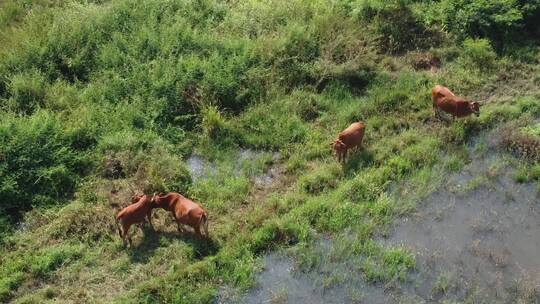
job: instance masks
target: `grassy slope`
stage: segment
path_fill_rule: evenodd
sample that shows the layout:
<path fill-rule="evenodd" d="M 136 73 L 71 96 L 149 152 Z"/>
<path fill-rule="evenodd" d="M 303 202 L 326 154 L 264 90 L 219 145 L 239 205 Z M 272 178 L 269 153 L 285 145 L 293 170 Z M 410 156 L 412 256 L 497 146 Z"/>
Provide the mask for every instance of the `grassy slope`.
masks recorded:
<path fill-rule="evenodd" d="M 2 113 L 1 132 L 5 149 L 1 154 L 40 159 L 51 153 L 46 165 L 19 160 L 8 166 L 23 166 L 46 181 L 24 188 L 25 179 L 11 176 L 9 170 L 0 171 L 23 185 L 18 192 L 3 185 L 2 192 L 27 201 L 34 210 L 24 213 L 25 227 L 5 236 L 0 251 L 0 299 L 21 302 L 63 301 L 208 303 L 216 296 L 218 287 L 225 284 L 244 289 L 252 284 L 260 253 L 282 245 L 293 245 L 302 265 L 310 267 L 309 245 L 321 233 L 337 234 L 349 229 L 356 236 L 354 253 L 366 258 L 362 270 L 366 279 L 375 282 L 406 278 L 407 271 L 415 267 L 411 254 L 401 249 L 382 249 L 372 240 L 374 235 L 384 232 L 394 217 L 415 207 L 415 201 L 435 189 L 444 172 L 457 170 L 467 161 L 463 146 L 476 132 L 511 121 L 534 133 L 532 122 L 540 114 L 538 56 L 537 47 L 526 46 L 495 54 L 486 40 L 458 42 L 429 28 L 419 40 L 400 36 L 399 28 L 380 27 L 370 11 L 319 1 L 308 5 L 299 0 L 262 4 L 252 0 L 220 5 L 209 1 L 123 1 L 87 3 L 80 1 L 42 1 L 39 5 L 22 7 L 15 5 L 2 16 L 4 48 L 0 65 Z M 137 231 L 134 250 L 123 250 L 112 219 L 117 204 L 126 204 L 131 187 L 148 191 L 171 190 L 185 192 L 205 205 L 210 214 L 211 243 L 178 236 L 167 214 L 158 212 L 157 233 Z M 465 119 L 449 124 L 434 120 L 430 104 L 430 88 L 440 82 L 456 92 L 486 102 L 480 118 Z M 342 167 L 331 157 L 328 144 L 338 131 L 357 119 L 367 122 L 365 149 Z M 183 158 L 195 151 L 216 163 L 216 175 L 194 181 L 188 179 Z M 258 189 L 250 177 L 270 166 L 278 166 L 283 173 L 269 189 Z M 277 162 L 269 154 L 238 164 L 237 150 L 241 147 L 281 152 Z M 106 159 L 120 159 L 126 176 L 110 181 L 101 175 Z M 412 66 L 429 53 L 441 58 L 442 68 L 435 71 L 415 70 Z M 537 167 L 524 161 L 519 180 L 538 180 Z M 396 183 L 412 199 L 400 204 L 387 192 Z M 430 43 L 435 45 L 429 52 L 408 51 Z M 388 42 L 379 36 L 389 31 L 398 37 Z M 43 150 L 17 150 L 20 142 Z M 419 3 L 413 11 L 425 13 Z"/>

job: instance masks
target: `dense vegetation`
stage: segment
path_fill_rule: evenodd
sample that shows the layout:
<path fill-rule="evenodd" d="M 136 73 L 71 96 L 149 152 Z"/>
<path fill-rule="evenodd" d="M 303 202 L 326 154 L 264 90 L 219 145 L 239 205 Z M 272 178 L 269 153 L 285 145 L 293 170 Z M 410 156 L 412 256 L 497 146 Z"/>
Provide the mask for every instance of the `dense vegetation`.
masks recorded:
<path fill-rule="evenodd" d="M 0 5 L 0 301 L 40 302 L 53 299 L 63 301 L 208 303 L 217 296 L 219 287 L 225 285 L 244 290 L 251 286 L 260 253 L 280 245 L 291 245 L 309 268 L 309 256 L 303 253 L 320 233 L 339 233 L 347 229 L 355 232 L 358 238 L 354 253 L 366 257 L 362 270 L 367 280 L 375 282 L 401 278 L 415 265 L 410 253 L 400 249 L 385 250 L 372 241 L 373 236 L 384 232 L 395 216 L 410 210 L 418 199 L 433 189 L 442 172 L 456 170 L 468 160 L 462 149 L 469 138 L 480 131 L 507 123 L 512 134 L 506 146 L 524 158 L 519 181 L 539 181 L 539 147 L 540 83 L 538 41 L 540 37 L 540 1 L 504 0 L 381 1 L 377 0 L 324 1 L 98 0 L 7 0 Z M 164 212 L 157 220 L 158 232 L 140 232 L 134 249 L 123 249 L 112 220 L 117 206 L 126 204 L 133 188 L 147 192 L 177 190 L 201 202 L 209 211 L 212 240 L 208 242 L 177 235 Z M 429 89 L 440 82 L 459 94 L 484 103 L 481 116 L 449 123 L 433 119 Z M 337 132 L 357 119 L 367 122 L 365 149 L 343 166 L 333 161 L 328 144 Z M 195 152 L 215 164 L 215 170 L 206 178 L 193 178 L 186 167 L 186 158 Z M 272 166 L 279 169 L 280 175 L 270 188 L 255 187 L 254 177 Z M 400 183 L 414 196 L 399 205 L 388 189 Z M 238 156 L 239 149 L 258 150 L 256 157 L 245 159 Z"/>

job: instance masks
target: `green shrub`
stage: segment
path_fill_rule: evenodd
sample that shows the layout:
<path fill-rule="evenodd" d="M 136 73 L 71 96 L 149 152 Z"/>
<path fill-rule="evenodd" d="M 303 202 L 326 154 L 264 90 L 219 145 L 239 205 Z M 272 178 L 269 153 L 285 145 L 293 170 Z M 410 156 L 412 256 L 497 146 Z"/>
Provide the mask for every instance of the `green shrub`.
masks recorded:
<path fill-rule="evenodd" d="M 213 139 L 217 139 L 220 133 L 225 127 L 225 121 L 218 109 L 214 106 L 207 106 L 202 109 L 201 114 L 202 118 L 201 125 L 203 133 L 207 138 Z"/>
<path fill-rule="evenodd" d="M 299 232 L 302 230 L 296 225 L 290 224 L 286 224 L 279 222 L 268 222 L 254 233 L 252 243 L 250 248 L 253 252 L 258 253 L 270 249 L 276 245 L 281 244 L 289 245 L 297 243 L 299 238 Z"/>
<path fill-rule="evenodd" d="M 298 181 L 299 186 L 305 191 L 312 194 L 318 194 L 323 191 L 329 189 L 336 187 L 342 174 L 340 166 L 335 162 L 328 164 L 322 165 L 314 171 L 300 177 Z"/>
<path fill-rule="evenodd" d="M 463 53 L 462 60 L 464 60 L 464 65 L 469 67 L 473 66 L 481 70 L 486 71 L 492 69 L 495 65 L 496 55 L 491 46 L 489 40 L 485 39 L 473 39 L 467 38 L 463 43 Z"/>
<path fill-rule="evenodd" d="M 30 72 L 14 75 L 12 76 L 10 84 L 8 85 L 9 89 L 8 93 L 10 97 L 7 103 L 10 110 L 14 112 L 29 114 L 33 112 L 37 108 L 44 105 L 46 90 L 45 83 L 45 79 L 39 71 L 34 70 Z"/>
<path fill-rule="evenodd" d="M 18 218 L 21 213 L 33 206 L 48 204 L 71 197 L 75 189 L 78 178 L 88 173 L 88 157 L 83 153 L 79 153 L 70 146 L 68 141 L 64 138 L 61 123 L 50 113 L 43 111 L 39 111 L 33 115 L 25 118 L 16 118 L 5 114 L 0 123 L 0 156 L 3 160 L 0 164 L 0 215 L 7 215 L 13 220 Z"/>
<path fill-rule="evenodd" d="M 539 1 L 513 0 L 444 0 L 439 3 L 434 5 L 436 7 L 431 18 L 440 20 L 444 28 L 455 35 L 462 40 L 468 37 L 475 38 L 487 38 L 493 41 L 499 46 L 506 42 L 514 40 L 518 37 L 523 37 L 523 28 L 533 28 L 538 25 L 538 17 L 540 5 Z"/>
<path fill-rule="evenodd" d="M 61 245 L 51 249 L 45 250 L 34 256 L 30 261 L 29 269 L 32 275 L 38 278 L 41 278 L 49 276 L 51 272 L 63 265 L 61 264 L 67 263 L 76 259 L 81 256 L 81 247 L 73 245 L 74 246 L 66 245 Z"/>
<path fill-rule="evenodd" d="M 17 272 L 12 272 L 0 278 L 0 301 L 7 302 L 10 297 L 12 297 L 12 291 L 16 289 L 24 280 L 25 276 L 22 271 L 15 271 Z"/>
<path fill-rule="evenodd" d="M 279 100 L 268 104 L 259 104 L 253 107 L 241 117 L 239 123 L 243 131 L 240 140 L 240 144 L 256 148 L 262 148 L 273 149 L 283 147 L 289 143 L 300 142 L 304 140 L 307 135 L 307 131 L 306 127 L 300 118 L 289 110 L 283 101 Z"/>
<path fill-rule="evenodd" d="M 154 133 L 150 131 L 139 132 L 126 130 L 103 136 L 97 147 L 99 154 L 119 162 L 123 173 L 129 177 L 134 177 L 138 187 L 142 190 L 149 192 L 158 191 L 176 191 L 182 192 L 187 190 L 191 184 L 191 177 L 185 165 L 179 156 L 172 154 L 173 147 Z M 106 159 L 103 159 L 101 164 L 106 165 Z M 107 169 L 102 166 L 101 170 Z"/>
<path fill-rule="evenodd" d="M 352 13 L 372 26 L 375 33 L 378 37 L 380 47 L 384 52 L 397 53 L 415 49 L 423 49 L 436 46 L 442 41 L 435 31 L 425 27 L 423 23 L 414 15 L 406 0 L 394 0 L 390 1 L 370 0 L 353 1 L 352 8 Z"/>

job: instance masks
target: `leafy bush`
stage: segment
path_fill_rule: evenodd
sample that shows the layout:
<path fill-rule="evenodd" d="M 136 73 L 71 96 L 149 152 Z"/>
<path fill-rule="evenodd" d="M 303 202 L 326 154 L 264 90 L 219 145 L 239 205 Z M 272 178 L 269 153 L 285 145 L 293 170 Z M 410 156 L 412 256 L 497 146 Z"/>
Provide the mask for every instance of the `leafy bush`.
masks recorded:
<path fill-rule="evenodd" d="M 0 215 L 7 215 L 13 220 L 17 219 L 21 213 L 33 206 L 48 204 L 71 197 L 75 189 L 76 183 L 80 176 L 87 173 L 86 166 L 89 158 L 83 153 L 79 153 L 70 147 L 69 143 L 64 137 L 60 122 L 51 113 L 40 111 L 27 118 L 16 118 L 5 114 L 0 123 L 0 171 Z"/>
<path fill-rule="evenodd" d="M 100 155 L 106 155 L 110 158 L 118 161 L 127 177 L 134 177 L 138 187 L 146 192 L 161 191 L 171 191 L 173 190 L 182 192 L 187 190 L 191 183 L 191 178 L 188 171 L 180 157 L 172 153 L 172 146 L 154 133 L 149 131 L 140 132 L 130 131 L 120 131 L 102 137 L 98 145 L 97 149 Z"/>
<path fill-rule="evenodd" d="M 12 97 L 7 101 L 8 107 L 11 111 L 16 112 L 24 113 L 28 114 L 32 112 L 38 107 L 44 104 L 44 100 L 46 92 L 45 84 L 45 80 L 39 71 L 33 70 L 29 72 L 21 74 L 13 75 L 10 84 L 8 85 L 9 95 Z"/>
<path fill-rule="evenodd" d="M 240 124 L 243 128 L 240 140 L 241 144 L 257 148 L 268 148 L 273 149 L 284 146 L 289 143 L 294 142 L 299 142 L 305 139 L 307 132 L 306 127 L 298 116 L 290 112 L 284 101 L 277 101 L 270 104 L 260 104 L 252 108 L 241 117 Z"/>
<path fill-rule="evenodd" d="M 81 256 L 81 247 L 77 246 L 64 245 L 62 246 L 58 246 L 52 249 L 42 251 L 42 252 L 36 255 L 31 259 L 29 267 L 32 274 L 36 277 L 46 277 L 50 275 L 50 272 L 54 271 L 64 263 L 68 262 Z"/>
<path fill-rule="evenodd" d="M 341 169 L 337 163 L 331 163 L 322 165 L 314 171 L 300 177 L 298 182 L 301 188 L 307 192 L 311 194 L 318 194 L 323 191 L 330 188 L 334 188 L 338 184 L 340 175 L 341 175 L 340 169 Z"/>
<path fill-rule="evenodd" d="M 203 133 L 207 138 L 215 139 L 218 137 L 220 130 L 223 130 L 225 126 L 225 122 L 221 114 L 218 109 L 214 106 L 208 106 L 203 108 L 201 112 L 202 120 L 201 124 Z"/>
<path fill-rule="evenodd" d="M 476 67 L 483 71 L 486 71 L 491 69 L 495 66 L 496 54 L 493 50 L 490 43 L 488 39 L 473 39 L 467 38 L 463 43 L 463 57 L 462 55 L 463 64 L 470 67 Z"/>
<path fill-rule="evenodd" d="M 518 37 L 522 37 L 522 29 L 526 27 L 531 29 L 540 24 L 538 20 L 540 5 L 540 1 L 512 0 L 442 0 L 436 7 L 434 14 L 431 18 L 441 20 L 443 27 L 450 32 L 455 34 L 458 38 L 462 40 L 468 37 L 477 38 L 487 38 L 495 42 L 498 46 L 502 45 L 505 41 L 511 41 Z"/>
<path fill-rule="evenodd" d="M 436 46 L 442 41 L 438 34 L 425 26 L 413 13 L 406 0 L 394 0 L 390 1 L 370 0 L 359 0 L 350 4 L 352 10 L 352 14 L 365 21 L 371 25 L 379 41 L 379 46 L 384 52 L 397 53 L 415 49 L 423 49 Z"/>

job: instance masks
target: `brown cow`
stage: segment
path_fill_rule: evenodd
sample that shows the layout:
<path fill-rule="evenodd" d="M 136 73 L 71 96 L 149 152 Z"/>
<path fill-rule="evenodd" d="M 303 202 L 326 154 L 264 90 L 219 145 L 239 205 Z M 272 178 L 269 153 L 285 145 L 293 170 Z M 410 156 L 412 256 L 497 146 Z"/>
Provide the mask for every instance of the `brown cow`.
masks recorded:
<path fill-rule="evenodd" d="M 132 203 L 138 196 L 138 201 L 122 209 L 116 216 L 117 225 L 118 224 L 121 224 L 122 228 L 118 225 L 118 231 L 121 238 L 122 238 L 125 246 L 128 240 L 131 247 L 131 239 L 128 234 L 130 227 L 134 224 L 144 223 L 146 217 L 152 229 L 154 229 L 151 221 L 152 209 L 152 196 L 146 195 L 139 195 L 137 194 L 132 197 Z"/>
<path fill-rule="evenodd" d="M 183 230 L 182 225 L 187 225 L 193 228 L 198 237 L 202 237 L 201 230 L 201 226 L 204 228 L 205 236 L 209 238 L 208 227 L 208 215 L 200 205 L 185 197 L 178 193 L 170 192 L 165 195 L 153 195 L 152 201 L 154 204 L 153 208 L 161 208 L 171 212 L 178 225 L 178 231 L 182 232 Z"/>
<path fill-rule="evenodd" d="M 365 129 L 365 125 L 362 121 L 353 123 L 338 135 L 338 138 L 331 143 L 330 144 L 336 153 L 339 162 L 344 161 L 347 155 L 348 150 L 356 147 L 360 148 L 363 140 Z"/>
<path fill-rule="evenodd" d="M 440 85 L 436 85 L 432 90 L 432 94 L 433 108 L 436 116 L 441 118 L 440 113 L 438 109 L 442 109 L 441 110 L 452 115 L 453 119 L 467 116 L 474 113 L 478 117 L 480 114 L 480 105 L 478 102 L 468 101 L 458 97 L 452 93 L 449 89 L 445 87 Z"/>

